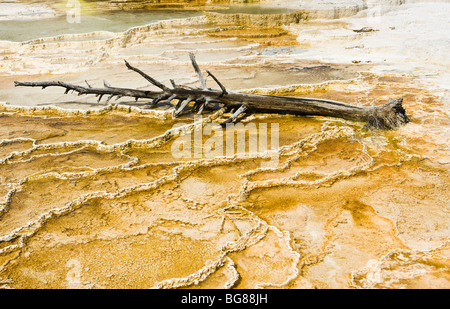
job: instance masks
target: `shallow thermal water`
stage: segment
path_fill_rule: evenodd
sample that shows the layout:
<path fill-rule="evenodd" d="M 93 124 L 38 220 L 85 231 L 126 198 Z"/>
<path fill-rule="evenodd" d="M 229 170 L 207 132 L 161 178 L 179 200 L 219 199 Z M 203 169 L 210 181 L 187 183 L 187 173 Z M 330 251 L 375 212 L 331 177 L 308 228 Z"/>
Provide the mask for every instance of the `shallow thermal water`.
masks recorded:
<path fill-rule="evenodd" d="M 0 40 L 15 41 L 24 41 L 46 37 L 51 37 L 64 34 L 72 34 L 87 33 L 97 31 L 119 32 L 124 31 L 132 27 L 143 25 L 158 21 L 198 16 L 202 14 L 194 11 L 155 11 L 116 11 L 99 14 L 81 15 L 80 22 L 68 22 L 67 16 L 59 16 L 46 19 L 16 20 L 8 20 L 0 21 Z"/>
<path fill-rule="evenodd" d="M 390 34 L 383 31 L 353 32 L 378 20 L 358 15 L 342 20 L 316 20 L 303 24 L 272 27 L 212 23 L 204 15 L 137 26 L 120 32 L 120 27 L 128 25 L 126 20 L 114 30 L 64 34 L 39 39 L 30 33 L 31 42 L 12 38 L 1 42 L 0 89 L 0 286 L 6 288 L 416 288 L 450 288 L 450 205 L 449 200 L 448 107 L 446 81 L 448 62 L 437 68 L 431 59 L 420 64 L 412 57 L 401 59 L 383 49 L 376 37 Z M 246 117 L 237 132 L 249 131 L 244 149 L 235 144 L 231 152 L 208 154 L 206 146 L 215 135 L 207 128 L 231 115 L 217 107 L 196 118 L 189 112 L 174 120 L 172 106 L 165 104 L 149 110 L 143 101 L 125 97 L 107 104 L 92 97 L 67 94 L 61 89 L 13 88 L 13 80 L 56 80 L 101 86 L 103 78 L 114 86 L 152 89 L 145 80 L 125 68 L 123 58 L 168 85 L 170 79 L 189 86 L 199 86 L 197 77 L 189 62 L 189 51 L 194 51 L 201 69 L 213 72 L 227 88 L 254 93 L 325 98 L 363 106 L 385 103 L 388 99 L 402 96 L 411 123 L 394 131 L 369 130 L 363 124 L 331 118 L 257 114 Z M 251 148 L 250 140 L 257 141 L 267 131 L 267 148 Z M 403 7 L 414 12 L 432 8 L 422 4 Z M 181 140 L 193 146 L 180 155 L 178 146 Z M 407 34 L 402 25 L 396 25 L 398 39 Z M 342 47 L 328 56 L 325 45 Z M 353 53 L 356 48 L 365 52 L 364 60 Z M 43 19 L 43 27 L 54 28 L 51 20 Z M 207 79 L 208 86 L 215 87 L 213 80 Z"/>

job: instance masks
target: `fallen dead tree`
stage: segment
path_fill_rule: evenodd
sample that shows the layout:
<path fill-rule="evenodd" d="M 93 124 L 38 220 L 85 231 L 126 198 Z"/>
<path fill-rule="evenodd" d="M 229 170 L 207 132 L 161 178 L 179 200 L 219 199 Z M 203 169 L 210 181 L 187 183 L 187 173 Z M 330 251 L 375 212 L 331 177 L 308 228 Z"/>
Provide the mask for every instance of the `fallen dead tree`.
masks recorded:
<path fill-rule="evenodd" d="M 394 129 L 407 123 L 409 120 L 402 105 L 402 98 L 392 99 L 387 103 L 383 105 L 366 107 L 353 105 L 336 101 L 312 98 L 247 94 L 226 89 L 222 83 L 210 72 L 206 71 L 208 75 L 216 82 L 220 89 L 212 89 L 207 87 L 205 79 L 195 59 L 194 54 L 190 53 L 191 62 L 200 80 L 201 88 L 193 88 L 180 85 L 171 80 L 172 87 L 168 87 L 125 61 L 127 68 L 136 72 L 152 84 L 160 89 L 159 91 L 142 90 L 126 88 L 114 87 L 104 81 L 104 87 L 100 88 L 93 87 L 86 81 L 86 86 L 76 85 L 59 81 L 31 82 L 23 82 L 15 81 L 15 86 L 38 87 L 44 88 L 54 86 L 65 88 L 65 93 L 72 91 L 80 95 L 95 94 L 98 98 L 98 103 L 105 95 L 107 104 L 112 98 L 131 97 L 137 99 L 152 99 L 148 104 L 152 106 L 162 102 L 171 103 L 176 99 L 174 117 L 178 116 L 187 109 L 190 103 L 192 107 L 192 111 L 201 114 L 212 103 L 219 103 L 230 109 L 235 110 L 231 117 L 221 124 L 225 124 L 237 120 L 239 116 L 251 113 L 286 113 L 291 114 L 336 117 L 351 120 L 365 122 L 371 127 L 381 129 Z"/>

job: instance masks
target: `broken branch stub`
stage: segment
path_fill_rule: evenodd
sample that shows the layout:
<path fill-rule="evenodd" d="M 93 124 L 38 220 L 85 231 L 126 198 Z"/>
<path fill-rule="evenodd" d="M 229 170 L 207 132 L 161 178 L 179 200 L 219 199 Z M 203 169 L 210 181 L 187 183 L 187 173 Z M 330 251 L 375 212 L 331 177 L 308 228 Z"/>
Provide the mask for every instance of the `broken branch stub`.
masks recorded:
<path fill-rule="evenodd" d="M 323 99 L 250 94 L 229 90 L 210 72 L 206 71 L 218 85 L 220 89 L 207 88 L 205 80 L 193 54 L 189 53 L 191 63 L 200 80 L 201 88 L 191 88 L 178 85 L 172 80 L 170 81 L 173 88 L 168 87 L 125 61 L 127 68 L 139 74 L 152 84 L 160 89 L 159 91 L 141 90 L 135 89 L 114 87 L 105 82 L 103 88 L 95 88 L 86 82 L 87 87 L 58 81 L 30 82 L 23 82 L 15 81 L 15 86 L 34 87 L 46 88 L 52 86 L 65 88 L 65 94 L 71 90 L 79 95 L 92 94 L 98 96 L 100 101 L 103 96 L 108 95 L 107 103 L 113 97 L 127 97 L 151 99 L 150 106 L 154 106 L 160 102 L 171 103 L 172 99 L 179 101 L 174 109 L 174 117 L 181 115 L 192 101 L 194 104 L 192 110 L 202 113 L 210 103 L 218 103 L 228 108 L 237 108 L 236 112 L 222 124 L 236 121 L 239 115 L 246 113 L 285 113 L 301 115 L 334 117 L 367 123 L 369 127 L 381 129 L 394 129 L 408 123 L 409 119 L 402 105 L 403 98 L 391 99 L 387 104 L 376 106 L 357 106 L 341 102 Z"/>

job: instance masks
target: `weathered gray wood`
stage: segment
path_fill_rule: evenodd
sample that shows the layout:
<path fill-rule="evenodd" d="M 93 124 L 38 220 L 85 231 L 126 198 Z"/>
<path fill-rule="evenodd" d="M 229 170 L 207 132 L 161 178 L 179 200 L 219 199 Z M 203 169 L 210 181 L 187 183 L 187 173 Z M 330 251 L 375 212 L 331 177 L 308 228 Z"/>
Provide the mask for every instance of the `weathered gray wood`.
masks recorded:
<path fill-rule="evenodd" d="M 125 61 L 127 68 L 136 72 L 154 85 L 161 89 L 160 91 L 150 91 L 113 87 L 106 83 L 104 88 L 95 88 L 86 82 L 88 87 L 76 85 L 59 81 L 35 82 L 21 82 L 15 81 L 15 86 L 38 87 L 44 88 L 54 86 L 65 88 L 65 93 L 71 90 L 81 95 L 92 94 L 99 96 L 99 102 L 104 95 L 108 95 L 108 102 L 113 96 L 121 97 L 126 96 L 130 97 L 152 99 L 151 106 L 165 100 L 169 102 L 175 99 L 179 101 L 175 107 L 174 117 L 180 115 L 187 107 L 189 103 L 194 102 L 193 111 L 198 109 L 201 114 L 209 103 L 219 103 L 229 108 L 238 108 L 237 112 L 224 123 L 235 121 L 240 114 L 252 112 L 285 113 L 305 115 L 336 117 L 351 120 L 365 122 L 371 127 L 382 129 L 394 129 L 407 123 L 409 120 L 402 105 L 402 98 L 390 99 L 388 103 L 383 105 L 366 107 L 353 105 L 341 102 L 314 98 L 294 97 L 249 94 L 228 90 L 223 86 L 217 78 L 208 71 L 207 72 L 219 86 L 221 90 L 206 88 L 206 82 L 195 59 L 194 55 L 190 54 L 192 64 L 199 77 L 202 88 L 191 88 L 177 85 L 171 79 L 172 89 L 164 85 L 137 68 Z"/>
<path fill-rule="evenodd" d="M 189 53 L 189 55 L 191 60 L 192 66 L 193 64 L 194 69 L 198 75 L 200 81 L 202 86 L 202 89 L 207 90 L 206 82 L 200 69 L 195 59 L 195 55 L 193 53 Z"/>
<path fill-rule="evenodd" d="M 179 108 L 174 112 L 174 116 L 176 117 L 180 115 L 182 112 L 187 106 L 190 102 L 194 100 L 194 98 L 193 97 L 189 97 L 189 98 L 184 101 L 186 102 L 183 102 Z"/>
<path fill-rule="evenodd" d="M 245 113 L 248 109 L 245 105 L 241 105 L 232 115 L 232 116 L 223 122 L 222 121 L 221 125 L 226 125 L 224 124 L 230 123 L 236 120 L 241 114 Z"/>
<path fill-rule="evenodd" d="M 67 92 L 71 90 L 78 93 L 78 95 L 85 95 L 89 94 L 102 95 L 125 96 L 131 97 L 146 98 L 154 98 L 162 93 L 161 92 L 132 89 L 128 88 L 108 87 L 102 88 L 86 87 L 64 82 L 58 81 L 31 82 L 23 82 L 15 81 L 15 86 L 37 87 L 41 87 L 44 89 L 47 87 L 60 87 L 65 88 Z"/>
<path fill-rule="evenodd" d="M 208 76 L 211 76 L 216 83 L 217 83 L 220 88 L 221 88 L 222 92 L 221 96 L 225 95 L 226 93 L 227 95 L 227 91 L 226 89 L 223 85 L 210 71 L 206 70 L 206 71 L 208 74 Z"/>
<path fill-rule="evenodd" d="M 168 90 L 168 88 L 164 85 L 158 81 L 148 75 L 139 69 L 130 65 L 125 59 L 124 61 L 128 69 L 132 70 L 136 72 L 142 76 L 151 83 L 164 91 Z"/>

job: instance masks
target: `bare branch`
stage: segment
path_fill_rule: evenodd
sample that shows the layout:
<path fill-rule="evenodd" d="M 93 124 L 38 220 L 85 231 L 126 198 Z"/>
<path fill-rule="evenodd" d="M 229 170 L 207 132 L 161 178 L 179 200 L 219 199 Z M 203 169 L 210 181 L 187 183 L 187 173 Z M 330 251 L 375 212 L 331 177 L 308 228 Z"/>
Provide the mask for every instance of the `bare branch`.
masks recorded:
<path fill-rule="evenodd" d="M 384 105 L 372 106 L 357 106 L 337 101 L 313 98 L 260 95 L 228 91 L 208 70 L 207 72 L 219 86 L 221 90 L 207 88 L 205 80 L 195 60 L 194 54 L 190 53 L 190 58 L 202 84 L 202 88 L 194 88 L 178 85 L 171 79 L 172 89 L 170 89 L 125 61 L 127 68 L 138 73 L 154 85 L 158 87 L 163 91 L 149 91 L 134 89 L 113 87 L 104 81 L 105 88 L 94 88 L 86 81 L 87 87 L 59 81 L 31 82 L 23 82 L 15 81 L 15 86 L 36 87 L 61 87 L 65 89 L 65 93 L 72 91 L 78 95 L 93 94 L 97 96 L 99 101 L 107 94 L 107 103 L 114 97 L 120 98 L 125 96 L 129 97 L 151 99 L 152 106 L 164 100 L 170 101 L 177 99 L 174 116 L 179 116 L 186 108 L 190 102 L 195 101 L 193 110 L 201 114 L 210 103 L 219 103 L 230 109 L 237 108 L 230 118 L 222 123 L 225 124 L 235 121 L 240 115 L 248 111 L 267 113 L 287 113 L 301 115 L 308 115 L 334 117 L 365 122 L 371 127 L 382 129 L 393 129 L 410 122 L 402 105 L 402 98 L 391 100 Z"/>
<path fill-rule="evenodd" d="M 170 102 L 176 98 L 177 96 L 178 95 L 174 94 L 172 95 L 168 98 L 167 98 L 166 102 L 170 103 Z"/>
<path fill-rule="evenodd" d="M 192 97 L 190 97 L 184 101 L 179 108 L 175 111 L 174 116 L 174 117 L 178 117 L 190 102 L 194 100 L 194 98 Z"/>
<path fill-rule="evenodd" d="M 191 61 L 192 64 L 199 77 L 200 83 L 201 81 L 202 89 L 207 90 L 206 82 L 197 63 L 195 59 L 195 55 L 193 53 L 189 53 L 189 54 Z"/>
<path fill-rule="evenodd" d="M 248 109 L 245 105 L 241 105 L 232 115 L 232 116 L 225 121 L 220 124 L 222 126 L 233 121 L 237 119 L 237 117 L 243 113 L 245 113 Z"/>
<path fill-rule="evenodd" d="M 104 94 L 100 94 L 97 102 L 99 103 L 101 100 Z"/>
<path fill-rule="evenodd" d="M 203 111 L 207 106 L 210 102 L 210 100 L 206 99 L 205 101 L 200 107 L 198 111 L 198 113 L 199 115 L 203 113 Z"/>
<path fill-rule="evenodd" d="M 154 79 L 139 69 L 132 66 L 125 60 L 124 60 L 127 67 L 127 68 L 136 72 L 146 79 L 148 81 L 159 88 L 165 91 L 170 90 L 167 87 L 158 81 Z"/>
<path fill-rule="evenodd" d="M 122 88 L 115 87 L 101 88 L 86 87 L 59 81 L 32 82 L 23 82 L 15 81 L 15 86 L 38 87 L 44 88 L 53 86 L 58 87 L 62 87 L 66 89 L 65 92 L 66 93 L 71 90 L 78 93 L 80 95 L 94 94 L 98 96 L 111 95 L 120 97 L 127 96 L 131 97 L 148 98 L 153 98 L 160 93 L 150 91 L 146 91 L 134 89 Z"/>
<path fill-rule="evenodd" d="M 105 104 L 108 104 L 110 100 L 111 100 L 114 95 L 112 93 L 107 99 Z"/>
<path fill-rule="evenodd" d="M 206 71 L 208 74 L 209 77 L 210 75 L 217 84 L 218 84 L 222 91 L 222 94 L 219 96 L 222 97 L 222 96 L 227 94 L 226 88 L 223 85 L 210 71 L 206 70 Z"/>

